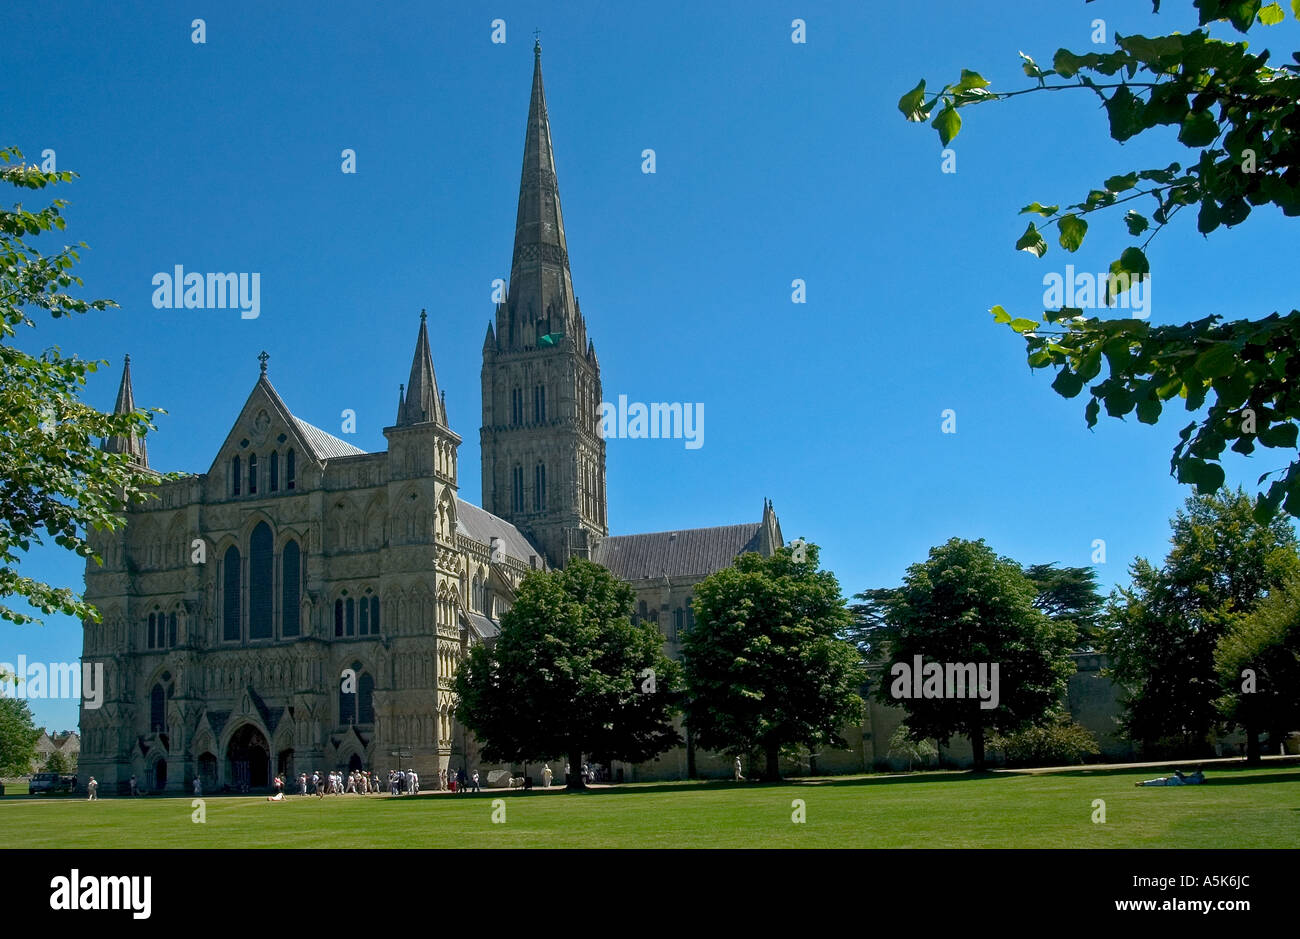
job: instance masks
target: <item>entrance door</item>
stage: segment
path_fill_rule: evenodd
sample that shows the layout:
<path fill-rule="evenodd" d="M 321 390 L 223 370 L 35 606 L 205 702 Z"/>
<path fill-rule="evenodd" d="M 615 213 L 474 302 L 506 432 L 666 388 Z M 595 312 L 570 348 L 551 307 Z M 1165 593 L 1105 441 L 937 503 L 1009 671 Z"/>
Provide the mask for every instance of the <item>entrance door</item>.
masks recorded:
<path fill-rule="evenodd" d="M 155 791 L 162 791 L 165 789 L 167 780 L 167 764 L 165 759 L 160 759 L 155 763 L 154 776 L 154 787 Z"/>
<path fill-rule="evenodd" d="M 270 780 L 270 749 L 265 737 L 252 724 L 246 724 L 238 729 L 232 737 L 228 746 L 227 757 L 229 761 L 232 784 L 238 789 L 267 788 Z"/>

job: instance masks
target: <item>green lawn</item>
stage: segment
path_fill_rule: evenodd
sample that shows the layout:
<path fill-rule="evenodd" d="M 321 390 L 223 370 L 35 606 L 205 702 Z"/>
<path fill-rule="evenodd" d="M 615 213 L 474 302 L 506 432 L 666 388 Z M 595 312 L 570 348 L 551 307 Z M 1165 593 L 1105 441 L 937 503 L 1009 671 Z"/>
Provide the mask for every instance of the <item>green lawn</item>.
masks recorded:
<path fill-rule="evenodd" d="M 208 797 L 205 824 L 193 823 L 190 798 L 83 799 L 0 798 L 0 839 L 13 847 L 1045 847 L 1295 848 L 1300 842 L 1300 769 L 1293 764 L 1251 769 L 1215 765 L 1206 784 L 1191 787 L 1135 788 L 1134 781 L 1163 774 L 1149 769 L 982 775 L 931 773 L 900 777 L 833 777 L 777 785 L 704 783 L 633 784 L 574 795 L 559 790 L 466 795 L 287 797 L 285 803 L 268 803 L 264 797 Z M 806 824 L 791 822 L 795 798 L 806 804 Z M 1093 824 L 1094 799 L 1105 800 L 1106 823 Z M 494 798 L 505 804 L 505 823 L 492 823 Z"/>

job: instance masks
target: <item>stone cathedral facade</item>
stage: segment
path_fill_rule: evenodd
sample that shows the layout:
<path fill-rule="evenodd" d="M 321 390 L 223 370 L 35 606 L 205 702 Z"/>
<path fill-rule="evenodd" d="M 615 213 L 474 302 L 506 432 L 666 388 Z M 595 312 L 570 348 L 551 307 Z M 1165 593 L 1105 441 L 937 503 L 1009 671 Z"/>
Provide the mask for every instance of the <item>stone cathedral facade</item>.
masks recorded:
<path fill-rule="evenodd" d="M 266 355 L 248 398 L 207 471 L 159 484 L 156 498 L 133 507 L 121 531 L 97 534 L 94 545 L 104 564 L 88 563 L 85 595 L 102 613 L 102 623 L 84 623 L 83 662 L 103 662 L 107 688 L 102 707 L 82 710 L 80 776 L 95 775 L 109 792 L 135 774 L 145 789 L 186 792 L 197 775 L 205 789 L 266 787 L 273 775 L 359 766 L 377 771 L 413 766 L 427 781 L 440 769 L 484 769 L 473 738 L 455 719 L 451 676 L 472 643 L 491 641 L 523 575 L 582 556 L 603 564 L 637 590 L 636 616 L 659 624 L 671 656 L 692 622 L 689 600 L 695 584 L 745 551 L 773 552 L 783 540 L 770 502 L 754 524 L 610 537 L 607 511 L 600 366 L 572 281 L 537 45 L 523 159 L 509 288 L 483 341 L 481 430 L 483 508 L 459 498 L 458 455 L 462 439 L 451 427 L 435 373 L 425 313 L 421 313 L 411 369 L 383 452 L 367 453 L 297 418 L 270 382 Z M 639 767 L 618 767 L 630 778 L 679 777 L 698 769 L 690 746 Z M 111 438 L 103 446 L 149 469 L 143 440 Z M 115 409 L 135 408 L 128 357 Z"/>

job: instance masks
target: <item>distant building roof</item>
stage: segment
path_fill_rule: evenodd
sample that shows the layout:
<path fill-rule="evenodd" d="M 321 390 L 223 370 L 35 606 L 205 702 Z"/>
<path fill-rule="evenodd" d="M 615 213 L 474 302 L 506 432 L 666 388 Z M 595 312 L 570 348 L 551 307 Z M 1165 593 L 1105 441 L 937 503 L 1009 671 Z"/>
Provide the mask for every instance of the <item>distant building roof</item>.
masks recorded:
<path fill-rule="evenodd" d="M 491 619 L 481 614 L 470 611 L 465 611 L 466 617 L 480 639 L 495 639 L 500 632 L 498 625 Z"/>
<path fill-rule="evenodd" d="M 704 576 L 730 566 L 737 556 L 748 551 L 759 551 L 762 523 L 756 523 L 608 537 L 597 545 L 592 558 L 623 580 L 641 580 L 658 577 Z"/>
<path fill-rule="evenodd" d="M 457 498 L 457 530 L 482 544 L 489 545 L 494 536 L 500 539 L 502 551 L 528 566 L 531 557 L 543 558 L 543 553 L 536 547 L 511 523 L 479 507 Z"/>

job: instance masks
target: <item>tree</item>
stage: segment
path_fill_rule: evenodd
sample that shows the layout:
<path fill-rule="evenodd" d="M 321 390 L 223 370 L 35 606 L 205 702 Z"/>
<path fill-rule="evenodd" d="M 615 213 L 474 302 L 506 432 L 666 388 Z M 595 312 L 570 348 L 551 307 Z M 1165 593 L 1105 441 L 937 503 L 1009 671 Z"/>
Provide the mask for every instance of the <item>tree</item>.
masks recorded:
<path fill-rule="evenodd" d="M 67 758 L 61 751 L 55 750 L 48 757 L 43 768 L 45 772 L 64 774 L 68 773 L 70 770 Z"/>
<path fill-rule="evenodd" d="M 919 761 L 927 762 L 938 755 L 937 747 L 926 738 L 916 739 L 912 737 L 908 727 L 905 723 L 899 725 L 889 739 L 887 752 L 888 756 L 907 760 L 907 772 L 911 772 L 914 763 Z"/>
<path fill-rule="evenodd" d="M 1214 655 L 1215 663 L 1225 694 L 1219 703 L 1222 715 L 1247 729 L 1247 760 L 1258 763 L 1261 755 L 1257 737 L 1260 731 L 1267 731 L 1274 747 L 1287 731 L 1300 726 L 1300 577 L 1292 575 L 1279 587 L 1274 589 L 1251 613 L 1233 618 L 1218 641 Z"/>
<path fill-rule="evenodd" d="M 18 698 L 0 697 L 0 776 L 23 776 L 30 772 L 37 757 L 36 744 L 41 732 L 34 724 L 29 705 L 25 699 Z"/>
<path fill-rule="evenodd" d="M 885 617 L 889 602 L 896 592 L 890 588 L 873 588 L 854 595 L 854 599 L 861 602 L 850 605 L 849 609 L 852 616 L 852 621 L 842 634 L 842 638 L 853 643 L 860 651 L 864 661 L 870 662 L 877 656 L 879 641 L 886 623 Z"/>
<path fill-rule="evenodd" d="M 1033 605 L 1052 619 L 1072 623 L 1077 631 L 1080 650 L 1090 648 L 1095 640 L 1098 620 L 1103 608 L 1103 601 L 1098 591 L 1096 570 L 1090 567 L 1069 567 L 1059 568 L 1053 563 L 1029 565 L 1023 573 L 1035 586 L 1037 595 Z"/>
<path fill-rule="evenodd" d="M 1034 86 L 998 93 L 976 72 L 968 70 L 927 99 L 925 80 L 901 98 L 898 108 L 912 122 L 931 119 L 945 148 L 962 127 L 960 108 L 1032 94 L 1078 91 L 1100 99 L 1108 119 L 1110 137 L 1121 143 L 1163 125 L 1178 127 L 1178 142 L 1194 153 L 1186 167 L 1176 159 L 1164 167 L 1139 168 L 1107 178 L 1080 202 L 1064 207 L 1034 202 L 1020 210 L 1056 226 L 1059 245 L 1069 253 L 1080 249 L 1093 214 L 1148 197 L 1154 205 L 1149 217 L 1130 207 L 1122 221 L 1134 242 L 1111 265 L 1104 300 L 1111 305 L 1151 270 L 1144 250 L 1184 207 L 1197 206 L 1197 230 L 1203 234 L 1242 223 L 1256 206 L 1274 205 L 1289 218 L 1300 214 L 1300 69 L 1290 62 L 1270 66 L 1271 52 L 1249 53 L 1248 43 L 1213 40 L 1204 27 L 1225 20 L 1241 33 L 1278 24 L 1286 17 L 1282 5 L 1251 0 L 1195 0 L 1200 29 L 1152 37 L 1115 35 L 1115 51 L 1078 54 L 1060 48 L 1047 69 L 1022 53 L 1024 71 Z M 1290 465 L 1259 477 L 1277 476 L 1254 505 L 1261 521 L 1281 507 L 1300 516 L 1300 463 L 1295 454 L 1300 413 L 1300 310 L 1226 322 L 1218 315 L 1179 325 L 1153 326 L 1143 320 L 1087 317 L 1080 306 L 1045 310 L 1042 318 L 1014 318 L 1001 306 L 992 307 L 994 318 L 1024 337 L 1030 368 L 1057 368 L 1052 388 L 1067 399 L 1079 395 L 1088 384 L 1087 425 L 1095 425 L 1103 405 L 1112 418 L 1136 412 L 1138 422 L 1156 424 L 1167 402 L 1179 397 L 1188 412 L 1200 412 L 1213 391 L 1210 407 L 1183 427 L 1171 459 L 1171 474 L 1205 494 L 1218 490 L 1226 478 L 1220 460 L 1225 448 L 1250 455 L 1257 446 L 1287 451 Z M 1032 219 L 1014 247 L 1042 258 L 1049 250 L 1038 221 Z"/>
<path fill-rule="evenodd" d="M 514 604 L 501 616 L 501 632 L 494 645 L 475 645 L 455 679 L 459 718 L 481 743 L 486 759 L 513 762 L 567 759 L 572 769 L 566 780 L 567 789 L 586 788 L 579 772 L 585 752 L 600 760 L 646 761 L 680 741 L 670 722 L 680 668 L 662 654 L 663 637 L 653 623 L 632 624 L 634 591 L 601 566 L 576 558 L 562 570 L 529 572 L 521 582 Z"/>
<path fill-rule="evenodd" d="M 70 271 L 79 258 L 76 248 L 68 246 L 47 258 L 23 240 L 66 226 L 61 211 L 67 201 L 58 199 L 32 213 L 20 203 L 0 210 L 0 598 L 19 597 L 43 613 L 57 612 L 99 622 L 99 614 L 74 590 L 46 584 L 17 572 L 23 555 L 33 546 L 44 544 L 43 530 L 58 545 L 87 558 L 96 557 L 87 539 L 91 529 L 117 529 L 125 523 L 120 513 L 160 477 L 136 471 L 126 454 L 109 454 L 97 445 L 96 437 L 143 435 L 153 427 L 154 410 L 123 415 L 103 414 L 78 400 L 87 375 L 104 363 L 66 356 L 53 346 L 35 357 L 8 344 L 20 326 L 35 327 L 27 311 L 41 308 L 55 318 L 116 306 L 111 300 L 79 300 L 65 291 L 83 282 Z M 0 148 L 0 182 L 35 190 L 71 181 L 75 173 L 46 171 L 23 163 L 21 151 Z M 23 625 L 36 618 L 0 603 L 0 618 Z"/>
<path fill-rule="evenodd" d="M 1108 624 L 1103 646 L 1109 657 L 1111 674 L 1128 690 L 1121 723 L 1128 735 L 1150 747 L 1165 738 L 1174 738 L 1181 749 L 1198 756 L 1208 751 L 1208 734 L 1219 718 L 1220 679 L 1215 664 L 1215 648 L 1232 619 L 1250 613 L 1267 592 L 1300 570 L 1296 537 L 1287 520 L 1278 517 L 1263 525 L 1255 518 L 1249 496 L 1240 488 L 1234 493 L 1191 496 L 1172 521 L 1172 548 L 1160 568 L 1139 557 L 1131 567 L 1132 585 L 1116 590 L 1108 605 Z"/>
<path fill-rule="evenodd" d="M 1008 733 L 1055 716 L 1074 665 L 1069 655 L 1077 639 L 1074 624 L 1068 619 L 1054 620 L 1034 606 L 1039 592 L 1014 560 L 999 557 L 983 542 L 955 538 L 930 550 L 928 560 L 911 565 L 887 606 L 885 635 L 886 669 L 876 693 L 881 702 L 906 709 L 906 722 L 914 738 L 933 737 L 945 746 L 953 735 L 962 734 L 971 740 L 975 769 L 985 768 L 985 736 L 991 731 Z M 977 682 L 963 677 L 964 689 L 953 680 L 960 665 L 987 667 L 978 688 L 990 694 L 975 695 Z M 931 684 L 912 674 L 918 664 L 933 677 L 938 666 L 939 680 Z"/>
<path fill-rule="evenodd" d="M 765 778 L 780 779 L 779 755 L 782 747 L 805 746 L 814 751 L 823 745 L 846 746 L 838 732 L 847 723 L 861 719 L 863 702 L 858 692 L 866 678 L 855 646 L 839 638 L 852 623 L 835 574 L 818 569 L 818 547 L 806 545 L 799 561 L 788 547 L 768 557 L 746 552 L 732 566 L 708 576 L 696 586 L 694 602 L 696 624 L 683 643 L 682 656 L 686 687 L 686 722 L 701 747 L 734 755 L 760 748 L 765 756 Z"/>

